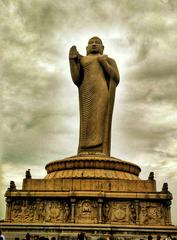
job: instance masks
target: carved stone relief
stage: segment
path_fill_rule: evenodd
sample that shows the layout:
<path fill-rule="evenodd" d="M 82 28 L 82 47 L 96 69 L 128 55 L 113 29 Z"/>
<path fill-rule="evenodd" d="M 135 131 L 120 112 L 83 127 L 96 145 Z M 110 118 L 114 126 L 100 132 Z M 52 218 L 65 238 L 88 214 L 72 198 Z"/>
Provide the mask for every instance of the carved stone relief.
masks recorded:
<path fill-rule="evenodd" d="M 37 222 L 35 221 L 40 222 L 45 222 L 46 212 L 45 203 L 43 201 L 37 200 L 34 204 L 34 211 L 35 209 L 34 214 L 34 221 Z"/>
<path fill-rule="evenodd" d="M 126 202 L 122 203 L 113 201 L 115 202 L 107 202 L 103 204 L 103 219 L 105 223 L 111 223 L 122 224 L 126 223 L 131 224 L 136 224 L 137 217 L 136 214 L 136 207 L 134 202 Z"/>
<path fill-rule="evenodd" d="M 109 221 L 112 223 L 120 224 L 124 224 L 129 223 L 129 203 L 112 202 L 110 204 L 111 207 L 109 215 Z"/>
<path fill-rule="evenodd" d="M 147 207 L 145 206 L 141 206 L 140 217 L 140 224 L 147 225 L 148 225 L 148 220 Z"/>
<path fill-rule="evenodd" d="M 154 224 L 161 225 L 161 221 L 163 217 L 162 214 L 160 206 L 150 206 L 148 209 L 148 214 L 149 222 L 150 224 Z"/>
<path fill-rule="evenodd" d="M 50 202 L 46 203 L 45 212 L 46 212 L 45 217 L 45 221 L 50 222 L 62 222 L 63 220 L 64 210 L 62 204 L 60 202 L 52 201 L 48 201 Z"/>
<path fill-rule="evenodd" d="M 163 225 L 164 223 L 163 205 L 158 203 L 153 203 L 143 202 L 145 203 L 141 203 L 140 212 L 140 224 L 145 225 Z"/>
<path fill-rule="evenodd" d="M 11 215 L 10 220 L 11 218 L 11 222 L 41 222 L 39 223 L 46 222 L 53 222 L 51 223 L 60 222 L 67 222 L 69 221 L 70 213 L 70 207 L 69 203 L 65 202 L 60 202 L 56 200 L 48 201 L 50 200 L 42 200 L 39 199 L 35 200 L 16 200 L 12 202 Z"/>
<path fill-rule="evenodd" d="M 149 202 L 141 202 L 137 203 L 133 201 L 129 202 L 107 201 L 103 202 L 101 213 L 101 216 L 97 199 L 94 202 L 93 200 L 82 200 L 76 201 L 73 217 L 75 223 L 99 223 L 100 216 L 104 223 L 117 224 L 130 224 L 153 225 L 165 225 L 167 220 L 168 211 L 167 206 L 161 203 Z M 54 223 L 60 223 L 71 222 L 71 205 L 70 201 L 55 200 L 43 199 L 25 199 L 21 200 L 14 200 L 9 203 L 11 204 L 8 218 L 11 222 L 18 223 L 30 223 L 34 222 L 41 223 L 47 222 Z"/>
<path fill-rule="evenodd" d="M 11 212 L 11 216 L 10 217 L 11 221 L 16 222 L 20 222 L 22 221 L 21 216 L 21 204 L 19 200 L 14 200 L 16 201 L 12 202 Z"/>
<path fill-rule="evenodd" d="M 129 223 L 132 224 L 136 224 L 137 217 L 136 212 L 136 207 L 134 203 L 130 203 L 129 208 Z"/>
<path fill-rule="evenodd" d="M 109 222 L 110 218 L 110 204 L 109 203 L 105 203 L 103 206 L 103 221 L 105 222 Z"/>
<path fill-rule="evenodd" d="M 97 202 L 88 200 L 82 200 L 84 201 L 79 201 L 76 205 L 75 218 L 75 222 L 78 223 L 97 223 L 98 219 L 98 206 Z"/>
<path fill-rule="evenodd" d="M 69 204 L 67 203 L 65 203 L 64 210 L 64 219 L 63 217 L 64 222 L 68 222 L 69 220 L 70 215 L 71 213 L 71 209 Z"/>

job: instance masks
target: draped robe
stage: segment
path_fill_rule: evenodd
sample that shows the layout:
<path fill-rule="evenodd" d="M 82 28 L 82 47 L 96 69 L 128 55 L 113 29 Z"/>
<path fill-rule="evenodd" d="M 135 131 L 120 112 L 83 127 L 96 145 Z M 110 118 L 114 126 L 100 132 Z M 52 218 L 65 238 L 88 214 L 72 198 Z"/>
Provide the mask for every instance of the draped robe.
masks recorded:
<path fill-rule="evenodd" d="M 79 92 L 80 116 L 80 137 L 79 142 L 78 153 L 85 153 L 94 152 L 107 155 L 110 155 L 110 147 L 111 127 L 113 106 L 114 104 L 115 91 L 118 81 L 113 80 L 105 70 L 98 60 L 99 54 L 94 55 L 89 55 L 81 58 L 80 63 L 80 69 L 79 80 L 74 83 L 78 86 Z M 108 57 L 109 64 L 114 70 L 118 72 L 116 64 L 114 60 Z"/>

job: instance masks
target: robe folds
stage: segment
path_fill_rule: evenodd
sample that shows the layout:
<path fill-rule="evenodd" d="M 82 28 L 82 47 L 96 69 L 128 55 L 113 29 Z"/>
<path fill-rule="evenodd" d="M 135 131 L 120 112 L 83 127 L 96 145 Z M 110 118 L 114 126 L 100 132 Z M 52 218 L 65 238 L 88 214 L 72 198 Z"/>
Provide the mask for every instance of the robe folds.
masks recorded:
<path fill-rule="evenodd" d="M 80 135 L 79 142 L 78 153 L 89 152 L 94 152 L 103 154 L 110 155 L 110 148 L 111 128 L 112 116 L 115 94 L 115 90 L 118 83 L 109 76 L 110 75 L 106 72 L 98 59 L 101 55 L 88 55 L 80 59 L 80 73 L 79 80 L 76 85 L 78 86 L 79 94 L 80 116 Z M 111 67 L 118 71 L 114 59 L 108 58 L 109 63 Z"/>

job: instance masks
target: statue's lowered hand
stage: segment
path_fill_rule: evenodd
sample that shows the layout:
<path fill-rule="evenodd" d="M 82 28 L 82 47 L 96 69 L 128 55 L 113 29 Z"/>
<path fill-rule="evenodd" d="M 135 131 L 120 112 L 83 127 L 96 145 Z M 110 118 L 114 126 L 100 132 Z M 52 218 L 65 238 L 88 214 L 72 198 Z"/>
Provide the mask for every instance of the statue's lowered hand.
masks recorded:
<path fill-rule="evenodd" d="M 76 46 L 72 46 L 70 49 L 69 54 L 69 59 L 78 59 L 79 54 L 77 50 Z"/>

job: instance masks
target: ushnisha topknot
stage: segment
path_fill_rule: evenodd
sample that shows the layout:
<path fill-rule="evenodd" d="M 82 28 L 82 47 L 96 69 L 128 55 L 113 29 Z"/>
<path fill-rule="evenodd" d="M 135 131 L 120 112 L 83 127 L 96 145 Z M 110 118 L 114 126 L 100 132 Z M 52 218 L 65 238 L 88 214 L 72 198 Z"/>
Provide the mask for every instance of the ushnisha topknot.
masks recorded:
<path fill-rule="evenodd" d="M 99 37 L 95 36 L 93 37 L 91 37 L 88 42 L 88 44 L 90 40 L 94 39 L 98 39 L 101 43 L 103 46 L 103 42 L 102 41 Z"/>

